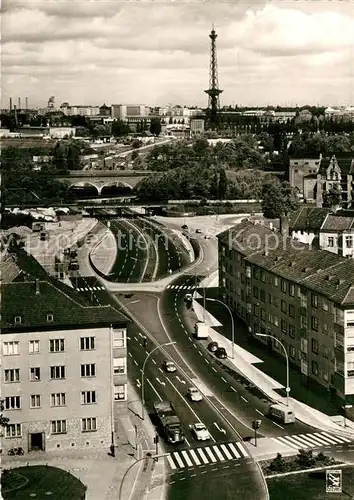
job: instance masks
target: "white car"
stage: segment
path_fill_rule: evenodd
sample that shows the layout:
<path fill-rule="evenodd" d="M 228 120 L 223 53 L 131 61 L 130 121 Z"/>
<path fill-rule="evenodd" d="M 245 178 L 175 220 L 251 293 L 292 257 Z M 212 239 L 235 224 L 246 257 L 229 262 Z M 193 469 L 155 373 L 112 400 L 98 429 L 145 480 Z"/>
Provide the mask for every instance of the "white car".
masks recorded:
<path fill-rule="evenodd" d="M 175 365 L 172 361 L 166 360 L 165 362 L 164 360 L 163 367 L 164 371 L 169 373 L 173 373 L 177 371 L 177 369 Z"/>
<path fill-rule="evenodd" d="M 206 441 L 210 439 L 210 435 L 209 432 L 206 427 L 203 423 L 197 423 L 189 425 L 190 430 L 194 437 L 197 441 Z"/>
<path fill-rule="evenodd" d="M 193 387 L 189 387 L 187 391 L 187 395 L 190 400 L 196 402 L 202 401 L 203 399 L 202 395 L 197 388 Z"/>

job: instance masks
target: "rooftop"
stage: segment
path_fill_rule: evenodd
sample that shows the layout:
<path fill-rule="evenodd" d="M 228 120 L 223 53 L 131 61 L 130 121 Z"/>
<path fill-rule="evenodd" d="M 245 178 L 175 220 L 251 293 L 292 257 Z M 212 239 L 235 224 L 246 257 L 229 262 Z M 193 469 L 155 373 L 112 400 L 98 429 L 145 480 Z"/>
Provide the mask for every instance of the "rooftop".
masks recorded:
<path fill-rule="evenodd" d="M 289 228 L 293 231 L 319 231 L 323 223 L 327 216 L 330 212 L 330 208 L 307 207 L 303 206 L 292 213 L 289 222 Z"/>
<path fill-rule="evenodd" d="M 354 217 L 333 215 L 329 214 L 325 220 L 321 228 L 321 231 L 348 231 L 354 229 Z"/>
<path fill-rule="evenodd" d="M 324 250 L 315 250 L 304 244 L 289 237 L 283 237 L 279 232 L 275 232 L 260 224 L 255 224 L 249 221 L 245 221 L 218 235 L 219 240 L 226 243 L 244 256 L 247 262 L 263 268 L 268 271 L 283 278 L 307 287 L 315 292 L 325 296 L 336 303 L 348 306 L 354 304 L 354 259 L 348 259 Z"/>

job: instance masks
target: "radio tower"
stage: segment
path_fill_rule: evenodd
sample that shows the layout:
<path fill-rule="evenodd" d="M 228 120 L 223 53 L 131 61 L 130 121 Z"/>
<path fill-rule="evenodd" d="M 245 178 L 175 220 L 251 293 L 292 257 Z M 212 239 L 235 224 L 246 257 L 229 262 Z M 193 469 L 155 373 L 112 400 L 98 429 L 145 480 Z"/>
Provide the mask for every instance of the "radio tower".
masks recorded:
<path fill-rule="evenodd" d="M 224 91 L 219 89 L 218 78 L 217 60 L 216 49 L 216 41 L 217 35 L 214 29 L 214 24 L 212 30 L 209 36 L 211 40 L 211 51 L 210 64 L 209 85 L 209 89 L 204 91 L 209 96 L 208 105 L 208 109 L 209 121 L 211 129 L 214 130 L 216 129 L 218 116 L 217 117 L 218 110 L 220 106 L 219 95 Z"/>

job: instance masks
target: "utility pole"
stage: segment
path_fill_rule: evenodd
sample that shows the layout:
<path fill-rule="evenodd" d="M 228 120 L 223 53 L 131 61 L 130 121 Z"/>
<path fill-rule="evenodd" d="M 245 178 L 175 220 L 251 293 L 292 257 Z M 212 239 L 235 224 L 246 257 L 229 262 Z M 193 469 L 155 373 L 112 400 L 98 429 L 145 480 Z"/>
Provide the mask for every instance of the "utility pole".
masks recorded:
<path fill-rule="evenodd" d="M 156 434 L 154 438 L 154 443 L 156 446 L 156 455 L 158 455 L 159 443 L 159 436 L 156 432 Z M 155 460 L 158 461 L 158 458 Z"/>
<path fill-rule="evenodd" d="M 217 58 L 216 49 L 216 41 L 217 35 L 215 31 L 213 25 L 209 38 L 211 39 L 210 62 L 209 85 L 209 89 L 204 91 L 209 97 L 208 103 L 208 107 L 209 123 L 212 130 L 215 130 L 217 127 L 218 115 L 218 110 L 220 106 L 219 95 L 224 91 L 219 89 L 218 78 Z"/>

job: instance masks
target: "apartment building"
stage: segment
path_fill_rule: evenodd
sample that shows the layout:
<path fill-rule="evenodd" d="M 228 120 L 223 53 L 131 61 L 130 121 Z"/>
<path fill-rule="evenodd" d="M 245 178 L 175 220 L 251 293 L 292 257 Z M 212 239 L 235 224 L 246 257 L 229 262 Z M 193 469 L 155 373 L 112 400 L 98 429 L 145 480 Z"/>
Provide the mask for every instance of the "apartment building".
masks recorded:
<path fill-rule="evenodd" d="M 354 404 L 354 261 L 343 258 L 323 250 L 311 250 L 309 246 L 289 237 L 282 231 L 276 232 L 260 224 L 245 221 L 219 235 L 219 284 L 221 297 L 248 326 L 251 335 L 258 333 L 270 334 L 282 342 L 287 351 L 291 363 L 301 372 L 304 384 L 315 386 L 340 404 Z M 273 351 L 283 354 L 278 342 L 265 337 L 261 341 Z"/>
<path fill-rule="evenodd" d="M 12 281 L 1 286 L 2 303 L 1 318 L 1 374 L 2 398 L 5 410 L 4 415 L 10 419 L 9 424 L 4 430 L 2 445 L 5 454 L 10 448 L 20 446 L 27 452 L 34 450 L 52 451 L 56 450 L 92 448 L 109 449 L 116 429 L 118 415 L 127 410 L 127 387 L 126 336 L 127 318 L 110 306 L 94 306 L 73 289 L 53 279 L 24 281 Z"/>

